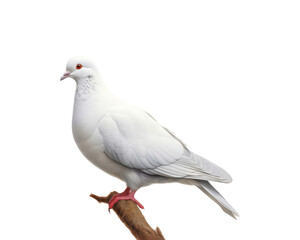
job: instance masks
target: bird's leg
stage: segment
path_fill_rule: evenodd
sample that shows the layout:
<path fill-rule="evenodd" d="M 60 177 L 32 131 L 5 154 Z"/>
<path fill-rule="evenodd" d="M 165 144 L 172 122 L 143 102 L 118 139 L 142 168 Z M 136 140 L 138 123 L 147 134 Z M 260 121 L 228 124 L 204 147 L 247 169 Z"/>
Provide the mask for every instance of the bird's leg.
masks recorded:
<path fill-rule="evenodd" d="M 137 204 L 141 209 L 144 209 L 143 205 L 137 201 L 134 197 L 136 191 L 132 190 L 128 187 L 127 187 L 124 192 L 117 194 L 114 195 L 111 199 L 108 204 L 109 204 L 109 210 L 112 209 L 115 204 L 120 200 L 131 200 Z"/>

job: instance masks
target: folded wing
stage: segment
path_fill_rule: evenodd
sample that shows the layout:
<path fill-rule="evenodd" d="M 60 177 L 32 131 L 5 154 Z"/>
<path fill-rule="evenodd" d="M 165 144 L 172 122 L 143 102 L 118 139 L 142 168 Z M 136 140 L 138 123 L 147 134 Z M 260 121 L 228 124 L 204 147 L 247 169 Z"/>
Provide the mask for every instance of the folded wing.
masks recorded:
<path fill-rule="evenodd" d="M 230 182 L 231 178 L 227 172 L 213 163 L 189 151 L 183 143 L 168 130 L 164 128 L 148 114 L 136 108 L 127 105 L 112 108 L 99 122 L 99 130 L 103 140 L 106 154 L 112 159 L 130 168 L 134 168 L 148 174 L 174 178 L 186 178 L 204 180 L 210 180 L 224 182 Z"/>

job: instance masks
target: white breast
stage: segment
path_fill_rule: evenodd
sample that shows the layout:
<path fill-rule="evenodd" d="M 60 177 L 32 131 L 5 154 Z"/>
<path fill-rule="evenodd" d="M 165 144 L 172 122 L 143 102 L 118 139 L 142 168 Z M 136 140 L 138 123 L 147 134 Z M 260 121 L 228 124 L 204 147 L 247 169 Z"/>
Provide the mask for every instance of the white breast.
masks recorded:
<path fill-rule="evenodd" d="M 103 143 L 102 137 L 98 128 L 99 123 L 110 107 L 120 104 L 120 101 L 107 93 L 102 93 L 84 100 L 75 97 L 73 113 L 72 129 L 75 141 L 80 150 L 85 157 L 96 166 L 107 173 L 120 179 L 130 184 L 132 189 L 136 189 L 142 185 L 140 182 L 140 175 L 133 169 L 127 167 L 109 158 L 104 151 L 105 149 Z"/>
<path fill-rule="evenodd" d="M 93 97 L 84 100 L 75 98 L 73 112 L 72 128 L 75 141 L 78 143 L 82 142 L 90 138 L 97 128 L 98 123 L 107 110 L 107 106 L 102 102 L 95 97 Z"/>

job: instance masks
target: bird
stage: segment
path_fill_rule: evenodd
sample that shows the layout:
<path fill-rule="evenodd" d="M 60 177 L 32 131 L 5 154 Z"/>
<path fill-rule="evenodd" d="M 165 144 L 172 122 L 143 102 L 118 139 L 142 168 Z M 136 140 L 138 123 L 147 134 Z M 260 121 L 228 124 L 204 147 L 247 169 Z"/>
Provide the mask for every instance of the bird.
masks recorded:
<path fill-rule="evenodd" d="M 175 134 L 165 127 L 161 126 L 158 121 L 147 112 L 122 100 L 113 94 L 106 86 L 95 63 L 87 57 L 77 56 L 70 59 L 67 63 L 65 72 L 60 80 L 71 78 L 75 80 L 76 86 L 73 109 L 72 130 L 74 139 L 82 154 L 93 164 L 105 172 L 125 182 L 127 187 L 124 192 L 116 194 L 109 202 L 109 211 L 120 200 L 130 200 L 134 202 L 143 210 L 143 205 L 135 197 L 136 191 L 142 187 L 160 183 L 179 183 L 196 186 L 221 207 L 224 212 L 234 218 L 239 217 L 238 213 L 212 185 L 210 181 L 225 183 L 231 182 L 232 178 L 223 168 L 191 151 Z"/>

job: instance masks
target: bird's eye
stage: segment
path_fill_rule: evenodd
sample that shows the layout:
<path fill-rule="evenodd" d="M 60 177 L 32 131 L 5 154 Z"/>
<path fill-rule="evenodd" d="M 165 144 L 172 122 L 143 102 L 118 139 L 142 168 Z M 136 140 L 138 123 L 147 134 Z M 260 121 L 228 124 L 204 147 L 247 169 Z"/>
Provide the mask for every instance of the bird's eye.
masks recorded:
<path fill-rule="evenodd" d="M 77 68 L 78 70 L 82 68 L 82 65 L 81 64 L 77 64 L 76 66 L 76 70 Z"/>

